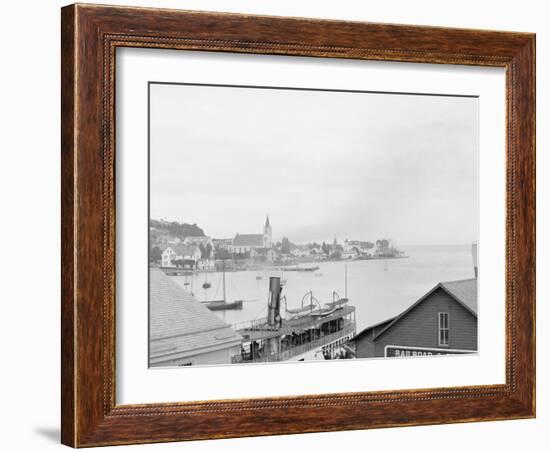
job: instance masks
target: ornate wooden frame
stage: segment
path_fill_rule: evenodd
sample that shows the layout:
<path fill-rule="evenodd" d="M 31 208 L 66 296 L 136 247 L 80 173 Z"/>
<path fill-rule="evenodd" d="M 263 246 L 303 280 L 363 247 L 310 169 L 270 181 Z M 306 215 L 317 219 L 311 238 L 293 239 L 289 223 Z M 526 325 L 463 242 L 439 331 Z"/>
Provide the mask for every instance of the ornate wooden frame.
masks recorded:
<path fill-rule="evenodd" d="M 534 34 L 381 24 L 87 5 L 76 4 L 62 8 L 62 367 L 62 443 L 75 447 L 355 429 L 410 425 L 525 418 L 535 417 L 535 38 Z M 114 106 L 115 48 L 123 46 L 342 58 L 505 67 L 506 73 L 507 136 L 506 159 L 506 384 L 500 385 L 318 395 L 309 396 L 121 406 L 115 404 L 115 237 Z"/>

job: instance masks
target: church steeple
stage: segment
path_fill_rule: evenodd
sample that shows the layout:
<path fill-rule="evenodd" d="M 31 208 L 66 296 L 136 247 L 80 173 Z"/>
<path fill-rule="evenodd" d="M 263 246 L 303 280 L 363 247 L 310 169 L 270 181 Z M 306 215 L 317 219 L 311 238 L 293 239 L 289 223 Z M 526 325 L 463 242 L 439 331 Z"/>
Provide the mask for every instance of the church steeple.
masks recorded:
<path fill-rule="evenodd" d="M 269 215 L 266 216 L 266 221 L 264 227 L 264 247 L 269 248 L 273 247 L 272 246 L 272 229 L 269 218 Z"/>

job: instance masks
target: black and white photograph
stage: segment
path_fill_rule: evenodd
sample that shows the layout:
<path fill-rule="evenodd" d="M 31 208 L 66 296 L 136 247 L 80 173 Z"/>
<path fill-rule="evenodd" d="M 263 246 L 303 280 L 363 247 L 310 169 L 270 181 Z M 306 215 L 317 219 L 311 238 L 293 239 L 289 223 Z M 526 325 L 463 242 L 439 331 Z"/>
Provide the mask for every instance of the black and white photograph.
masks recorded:
<path fill-rule="evenodd" d="M 166 367 L 267 363 L 294 361 L 438 356 L 477 353 L 478 311 L 478 100 L 477 96 L 308 89 L 286 87 L 213 85 L 149 82 L 149 367 Z"/>

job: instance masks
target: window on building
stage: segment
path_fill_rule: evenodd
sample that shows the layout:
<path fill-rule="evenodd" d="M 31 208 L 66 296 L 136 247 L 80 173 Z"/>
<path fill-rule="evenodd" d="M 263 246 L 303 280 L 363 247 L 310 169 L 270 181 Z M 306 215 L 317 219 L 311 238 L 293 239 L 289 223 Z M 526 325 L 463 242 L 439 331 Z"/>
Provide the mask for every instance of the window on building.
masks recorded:
<path fill-rule="evenodd" d="M 449 345 L 449 313 L 445 312 L 439 312 L 439 346 L 445 346 Z"/>

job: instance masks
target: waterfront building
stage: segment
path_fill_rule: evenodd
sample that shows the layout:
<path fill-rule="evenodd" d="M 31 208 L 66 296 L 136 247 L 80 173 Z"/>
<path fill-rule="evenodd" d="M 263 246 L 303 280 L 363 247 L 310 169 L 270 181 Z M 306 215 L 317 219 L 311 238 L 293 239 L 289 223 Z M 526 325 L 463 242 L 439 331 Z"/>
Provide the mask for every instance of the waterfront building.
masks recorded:
<path fill-rule="evenodd" d="M 231 252 L 239 254 L 249 253 L 252 249 L 267 248 L 272 248 L 272 229 L 268 215 L 266 219 L 262 234 L 241 234 L 237 233 L 234 238 L 232 243 Z"/>
<path fill-rule="evenodd" d="M 357 358 L 419 356 L 471 353 L 477 351 L 477 279 L 467 279 L 458 281 L 444 282 L 438 284 L 407 309 L 398 315 L 363 329 L 352 340 L 355 344 Z"/>
<path fill-rule="evenodd" d="M 368 256 L 372 256 L 374 247 L 374 244 L 366 241 L 355 240 L 351 240 L 345 239 L 343 247 L 345 253 L 352 253 Z"/>
<path fill-rule="evenodd" d="M 154 367 L 204 365 L 213 364 L 230 364 L 233 356 L 240 354 L 242 337 L 201 303 L 192 295 L 184 290 L 173 281 L 160 270 L 155 268 L 150 268 L 150 320 L 149 341 L 150 345 L 149 366 Z"/>
<path fill-rule="evenodd" d="M 261 260 L 268 263 L 272 263 L 276 260 L 278 256 L 276 251 L 272 248 L 254 248 L 250 250 L 250 258 L 257 260 Z"/>
<path fill-rule="evenodd" d="M 233 239 L 229 238 L 227 239 L 212 239 L 212 243 L 214 247 L 214 248 L 218 248 L 222 249 L 231 250 Z"/>
<path fill-rule="evenodd" d="M 201 259 L 197 261 L 196 262 L 196 269 L 199 270 L 216 270 L 215 259 Z"/>
<path fill-rule="evenodd" d="M 309 251 L 309 256 L 316 260 L 319 260 L 323 258 L 323 251 L 321 247 L 322 246 L 312 246 Z"/>
<path fill-rule="evenodd" d="M 303 245 L 301 246 L 297 246 L 292 250 L 290 254 L 298 258 L 303 258 L 310 257 L 311 253 L 311 251 L 307 245 Z"/>
<path fill-rule="evenodd" d="M 184 265 L 193 268 L 197 267 L 197 263 L 201 258 L 201 252 L 198 246 L 192 245 L 173 244 L 167 246 L 162 253 L 162 267 L 176 267 L 176 261 L 183 261 Z"/>
<path fill-rule="evenodd" d="M 356 251 L 352 249 L 352 250 L 347 251 L 345 250 L 341 252 L 341 255 L 342 259 L 352 259 L 357 257 L 358 255 Z"/>

